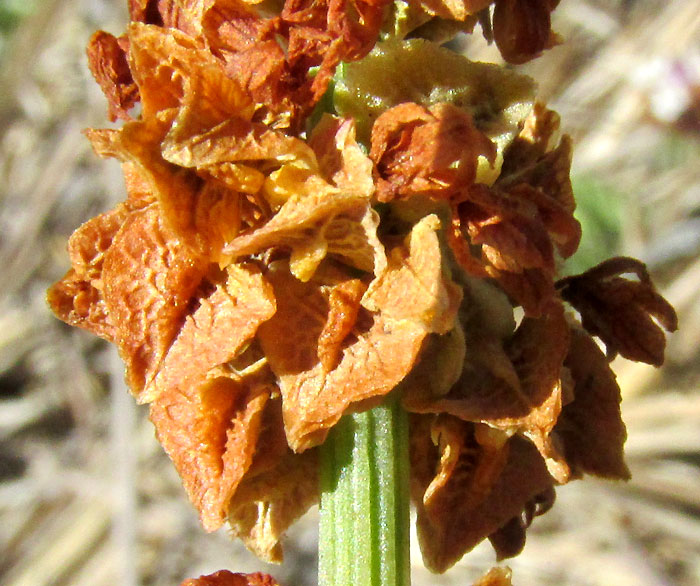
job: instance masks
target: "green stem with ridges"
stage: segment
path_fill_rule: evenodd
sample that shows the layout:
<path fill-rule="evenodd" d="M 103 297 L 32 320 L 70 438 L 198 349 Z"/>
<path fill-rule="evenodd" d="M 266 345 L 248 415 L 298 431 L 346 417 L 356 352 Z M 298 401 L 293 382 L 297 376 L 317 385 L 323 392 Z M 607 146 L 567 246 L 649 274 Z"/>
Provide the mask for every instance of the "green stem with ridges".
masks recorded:
<path fill-rule="evenodd" d="M 408 417 L 394 397 L 370 411 L 345 416 L 331 431 L 321 450 L 321 510 L 319 556 L 319 586 L 410 586 Z"/>

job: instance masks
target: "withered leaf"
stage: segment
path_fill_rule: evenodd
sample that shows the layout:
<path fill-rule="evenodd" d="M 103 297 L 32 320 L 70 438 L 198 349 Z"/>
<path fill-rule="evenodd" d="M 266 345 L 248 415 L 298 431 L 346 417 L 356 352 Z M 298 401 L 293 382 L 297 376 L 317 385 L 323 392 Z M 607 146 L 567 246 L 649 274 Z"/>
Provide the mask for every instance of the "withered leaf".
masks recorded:
<path fill-rule="evenodd" d="M 512 586 L 511 578 L 512 574 L 510 568 L 504 567 L 493 567 L 489 571 L 473 584 L 473 586 Z"/>
<path fill-rule="evenodd" d="M 231 501 L 228 519 L 233 534 L 242 539 L 246 546 L 261 559 L 270 562 L 279 563 L 283 561 L 282 548 L 279 542 L 283 534 L 293 522 L 319 501 L 319 491 L 317 450 L 310 450 L 302 454 L 295 454 L 288 450 L 273 468 L 269 468 L 258 473 L 251 471 L 239 486 Z M 263 442 L 267 439 L 262 435 L 259 441 Z"/>
<path fill-rule="evenodd" d="M 199 307 L 187 317 L 160 368 L 151 387 L 146 390 L 147 398 L 156 398 L 151 406 L 151 414 L 159 439 L 177 467 L 190 498 L 199 511 L 204 527 L 209 530 L 216 530 L 226 519 L 229 502 L 238 484 L 250 465 L 258 438 L 263 413 L 270 391 L 265 381 L 249 382 L 236 377 L 226 378 L 217 367 L 233 359 L 255 334 L 260 324 L 275 312 L 275 304 L 271 289 L 258 272 L 249 267 L 229 266 L 227 282 L 199 300 Z"/>
<path fill-rule="evenodd" d="M 328 431 L 351 405 L 371 399 L 378 400 L 392 390 L 410 370 L 416 359 L 426 332 L 424 325 L 407 319 L 401 320 L 361 310 L 354 328 L 345 341 L 336 367 L 327 373 L 318 354 L 319 339 L 328 320 L 329 308 L 327 294 L 349 278 L 322 271 L 305 284 L 292 276 L 286 264 L 279 263 L 266 274 L 275 289 L 278 307 L 274 316 L 260 328 L 259 339 L 273 371 L 278 379 L 283 398 L 285 427 L 289 444 L 295 451 L 302 451 L 323 441 Z M 323 277 L 330 277 L 324 284 Z"/>
<path fill-rule="evenodd" d="M 375 162 L 378 176 L 377 199 L 385 202 L 396 198 L 420 194 L 436 197 L 450 197 L 458 190 L 470 186 L 476 178 L 478 156 L 484 156 L 493 164 L 496 154 L 496 147 L 484 134 L 475 127 L 471 116 L 467 111 L 448 103 L 440 103 L 428 107 L 408 102 L 389 109 L 379 116 L 372 129 L 370 158 Z"/>
<path fill-rule="evenodd" d="M 554 431 L 562 440 L 564 455 L 573 472 L 577 476 L 586 473 L 609 478 L 629 479 L 629 471 L 624 461 L 623 448 L 626 437 L 625 426 L 621 418 L 620 408 L 621 394 L 614 375 L 604 355 L 595 342 L 586 332 L 577 327 L 572 327 L 570 348 L 565 363 L 574 382 L 574 399 L 564 406 Z"/>
<path fill-rule="evenodd" d="M 503 58 L 510 63 L 520 64 L 536 57 L 543 51 L 551 47 L 557 43 L 557 37 L 551 30 L 551 12 L 557 3 L 551 0 L 497 0 L 493 16 L 493 30 L 494 38 Z"/>
<path fill-rule="evenodd" d="M 131 118 L 129 111 L 139 100 L 139 91 L 133 79 L 128 65 L 126 53 L 120 40 L 112 35 L 103 31 L 97 31 L 91 38 L 87 48 L 88 62 L 91 72 L 100 86 L 108 101 L 108 115 L 110 120 L 114 121 L 118 118 L 127 120 Z"/>
<path fill-rule="evenodd" d="M 163 225 L 157 206 L 152 205 L 127 216 L 104 256 L 102 274 L 104 302 L 111 322 L 118 333 L 117 342 L 121 355 L 127 366 L 127 378 L 131 391 L 139 399 L 143 390 L 153 379 L 180 326 L 180 321 L 187 311 L 187 306 L 208 267 L 203 259 L 192 256 L 188 248 L 172 237 Z"/>
<path fill-rule="evenodd" d="M 411 319 L 423 325 L 429 333 L 444 334 L 454 327 L 457 310 L 462 299 L 461 289 L 447 276 L 443 263 L 438 234 L 440 227 L 439 219 L 434 215 L 429 215 L 420 220 L 413 228 L 403 246 L 394 247 L 389 254 L 387 270 L 378 276 L 371 284 L 363 300 L 363 306 L 372 311 L 381 311 L 383 316 L 398 319 Z"/>
<path fill-rule="evenodd" d="M 562 297 L 579 311 L 583 326 L 592 334 L 600 338 L 605 343 L 608 357 L 612 358 L 619 353 L 625 358 L 658 366 L 663 364 L 666 341 L 662 328 L 672 333 L 678 326 L 675 310 L 655 289 L 645 265 L 640 261 L 626 257 L 616 257 L 603 262 L 580 275 L 564 278 L 556 283 Z M 626 273 L 635 275 L 638 280 L 630 280 L 621 276 Z"/>
<path fill-rule="evenodd" d="M 221 570 L 212 574 L 201 576 L 195 579 L 188 579 L 182 582 L 180 586 L 279 586 L 277 582 L 269 575 L 260 573 L 245 574 L 239 573 L 233 573 L 227 570 Z"/>
<path fill-rule="evenodd" d="M 546 490 L 553 482 L 541 457 L 532 444 L 516 437 L 509 440 L 499 448 L 497 443 L 481 447 L 469 430 L 472 424 L 458 421 L 443 415 L 437 421 L 451 420 L 453 431 L 436 446 L 433 440 L 433 418 L 422 415 L 412 417 L 411 440 L 411 462 L 412 470 L 411 493 L 418 512 L 417 525 L 420 546 L 426 568 L 442 573 L 459 560 L 463 555 L 522 511 L 530 499 Z M 463 428 L 460 434 L 453 429 L 460 424 Z"/>

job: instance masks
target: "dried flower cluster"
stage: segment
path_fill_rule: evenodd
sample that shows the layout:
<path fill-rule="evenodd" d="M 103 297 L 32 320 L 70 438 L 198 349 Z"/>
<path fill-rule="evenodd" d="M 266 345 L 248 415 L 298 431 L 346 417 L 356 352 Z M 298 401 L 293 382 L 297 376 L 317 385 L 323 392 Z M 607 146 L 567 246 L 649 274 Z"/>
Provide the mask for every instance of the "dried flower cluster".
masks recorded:
<path fill-rule="evenodd" d="M 279 561 L 281 532 L 318 500 L 317 447 L 344 413 L 374 406 L 396 388 L 411 416 L 411 485 L 423 555 L 428 567 L 442 572 L 483 539 L 489 537 L 500 558 L 519 552 L 529 523 L 553 503 L 554 486 L 586 474 L 626 479 L 619 389 L 608 362 L 615 353 L 658 366 L 663 360 L 666 330 L 676 329 L 675 311 L 653 288 L 642 262 L 618 257 L 578 276 L 557 280 L 558 264 L 576 251 L 581 234 L 569 177 L 572 144 L 566 136 L 557 141 L 558 115 L 535 102 L 532 80 L 492 65 L 476 64 L 433 43 L 480 24 L 510 63 L 524 62 L 557 42 L 549 21 L 557 0 L 342 0 L 246 2 L 242 0 L 129 0 L 131 23 L 123 37 L 97 32 L 88 48 L 91 69 L 108 99 L 111 119 L 124 119 L 122 128 L 86 131 L 97 153 L 122 162 L 128 195 L 125 202 L 81 226 L 69 240 L 72 269 L 49 292 L 49 303 L 60 318 L 115 343 L 126 363 L 128 384 L 139 402 L 148 403 L 158 437 L 175 464 L 207 531 L 226 524 L 261 558 Z M 268 584 L 267 579 L 230 576 L 192 584 Z"/>
<path fill-rule="evenodd" d="M 222 570 L 209 575 L 202 576 L 197 579 L 190 579 L 183 582 L 180 586 L 279 586 L 277 582 L 268 575 L 260 573 L 246 574 L 235 574 L 226 570 Z M 511 586 L 511 572 L 506 568 L 492 568 L 472 586 Z"/>

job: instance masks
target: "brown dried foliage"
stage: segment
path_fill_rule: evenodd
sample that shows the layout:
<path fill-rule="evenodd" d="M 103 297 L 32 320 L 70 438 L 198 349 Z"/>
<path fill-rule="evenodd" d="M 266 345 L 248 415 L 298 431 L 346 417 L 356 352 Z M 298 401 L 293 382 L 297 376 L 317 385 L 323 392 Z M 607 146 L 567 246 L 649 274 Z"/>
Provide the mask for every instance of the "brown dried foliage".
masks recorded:
<path fill-rule="evenodd" d="M 493 185 L 473 184 L 452 199 L 453 217 L 449 242 L 456 259 L 465 271 L 475 276 L 494 278 L 516 303 L 522 306 L 528 315 L 537 316 L 542 314 L 555 296 L 555 253 L 566 259 L 577 250 L 581 235 L 580 223 L 574 218 L 575 203 L 569 175 L 571 160 L 571 140 L 565 135 L 554 149 L 550 145 L 552 137 L 558 126 L 558 116 L 537 103 L 519 134 L 506 150 L 500 175 Z M 478 246 L 479 257 L 474 256 L 473 247 Z"/>
<path fill-rule="evenodd" d="M 551 30 L 551 13 L 558 4 L 558 0 L 496 0 L 493 16 L 493 36 L 501 54 L 508 63 L 521 64 L 538 56 L 546 49 L 550 48 L 558 43 L 558 38 Z"/>
<path fill-rule="evenodd" d="M 428 108 L 414 103 L 404 103 L 386 111 L 375 122 L 372 131 L 370 158 L 375 162 L 377 177 L 377 200 L 386 202 L 398 197 L 407 197 L 418 194 L 426 196 L 448 198 L 459 190 L 472 184 L 476 177 L 477 159 L 481 155 L 493 162 L 495 155 L 495 147 L 485 135 L 476 129 L 470 115 L 462 109 L 450 104 L 437 104 Z"/>
<path fill-rule="evenodd" d="M 497 531 L 512 518 L 520 514 L 527 502 L 550 487 L 554 482 L 533 445 L 518 438 L 502 441 L 489 442 L 488 432 L 480 439 L 473 425 L 448 415 L 416 417 L 411 430 L 412 495 L 418 511 L 417 526 L 424 562 L 433 571 L 444 572 L 485 537 Z"/>
<path fill-rule="evenodd" d="M 599 337 L 605 344 L 609 360 L 619 354 L 628 359 L 659 366 L 664 362 L 665 338 L 663 331 L 673 332 L 678 328 L 677 317 L 673 308 L 655 289 L 644 264 L 634 258 L 618 257 L 604 262 L 580 275 L 562 279 L 557 284 L 562 297 L 580 312 L 583 326 L 592 334 Z M 636 280 L 624 279 L 623 274 L 635 275 Z"/>
<path fill-rule="evenodd" d="M 188 579 L 182 582 L 180 586 L 278 586 L 278 584 L 270 575 L 259 573 L 247 574 L 233 573 L 226 570 L 222 570 L 211 574 L 201 576 L 195 579 Z"/>
<path fill-rule="evenodd" d="M 92 73 L 108 100 L 108 117 L 112 122 L 118 118 L 127 119 L 131 118 L 128 112 L 140 99 L 137 87 L 132 77 L 128 64 L 125 48 L 128 44 L 124 38 L 119 39 L 110 34 L 103 31 L 97 31 L 91 38 L 87 48 L 88 63 Z"/>
<path fill-rule="evenodd" d="M 512 573 L 509 568 L 501 568 L 497 567 L 491 569 L 483 576 L 472 585 L 475 586 L 512 586 L 511 577 Z"/>
<path fill-rule="evenodd" d="M 456 290 L 449 291 L 434 277 L 428 281 L 427 276 L 440 271 L 439 247 L 435 235 L 436 226 L 434 217 L 417 224 L 405 245 L 396 247 L 385 272 L 372 282 L 360 302 L 359 290 L 367 286 L 329 268 L 319 272 L 307 284 L 295 279 L 285 265 L 277 265 L 267 274 L 276 292 L 278 306 L 276 314 L 260 327 L 259 337 L 262 347 L 279 382 L 283 400 L 285 425 L 290 446 L 298 452 L 322 442 L 328 431 L 353 404 L 379 401 L 406 376 L 416 362 L 424 338 L 429 333 L 449 328 L 455 318 L 458 299 Z M 342 328 L 330 336 L 327 324 L 342 321 Z M 341 309 L 337 300 L 349 291 L 355 292 Z"/>

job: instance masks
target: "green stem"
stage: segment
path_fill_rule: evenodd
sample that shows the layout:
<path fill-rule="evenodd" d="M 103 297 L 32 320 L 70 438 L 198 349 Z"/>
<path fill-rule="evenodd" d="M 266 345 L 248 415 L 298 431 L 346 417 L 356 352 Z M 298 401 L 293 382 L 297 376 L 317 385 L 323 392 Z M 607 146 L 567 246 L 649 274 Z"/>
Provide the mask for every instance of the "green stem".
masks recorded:
<path fill-rule="evenodd" d="M 331 431 L 321 450 L 321 508 L 319 558 L 319 586 L 410 586 L 409 535 L 409 497 L 408 424 L 407 415 L 393 397 L 384 404 L 366 412 L 345 416 Z"/>

